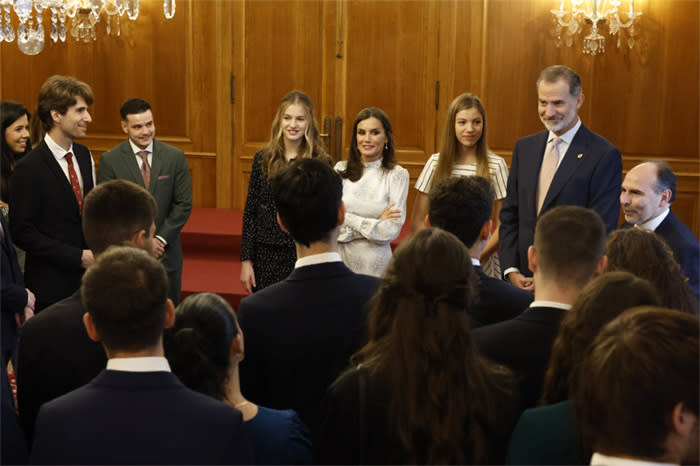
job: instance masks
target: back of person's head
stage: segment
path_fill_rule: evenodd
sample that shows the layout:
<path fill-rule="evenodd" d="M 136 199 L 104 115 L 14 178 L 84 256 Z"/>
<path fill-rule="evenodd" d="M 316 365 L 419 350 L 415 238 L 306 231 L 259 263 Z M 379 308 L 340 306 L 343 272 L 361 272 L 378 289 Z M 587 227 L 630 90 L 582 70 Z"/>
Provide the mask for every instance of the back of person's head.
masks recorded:
<path fill-rule="evenodd" d="M 605 326 L 595 339 L 580 365 L 574 399 L 584 444 L 596 452 L 608 455 L 644 458 L 648 460 L 680 463 L 682 459 L 697 464 L 697 450 L 689 453 L 691 458 L 671 458 L 682 452 L 669 450 L 668 435 L 676 428 L 674 418 L 677 405 L 681 404 L 681 418 L 687 412 L 686 421 L 691 423 L 690 436 L 697 447 L 698 438 L 699 370 L 699 327 L 697 318 L 674 310 L 654 307 L 638 307 L 627 311 Z"/>
<path fill-rule="evenodd" d="M 54 124 L 51 111 L 54 110 L 61 114 L 65 114 L 69 108 L 77 103 L 77 96 L 83 97 L 87 105 L 93 104 L 93 91 L 89 85 L 72 77 L 67 76 L 53 75 L 44 82 L 40 90 L 35 118 L 32 121 L 32 143 L 40 141 L 43 137 L 43 133 L 50 131 Z M 40 132 L 42 137 L 37 139 Z"/>
<path fill-rule="evenodd" d="M 173 372 L 187 387 L 223 401 L 226 397 L 226 389 L 231 361 L 231 343 L 240 331 L 232 307 L 219 295 L 212 293 L 200 293 L 186 297 L 176 310 L 174 326 L 166 332 L 164 342 L 165 354 Z"/>
<path fill-rule="evenodd" d="M 139 114 L 152 109 L 151 105 L 146 101 L 140 98 L 133 98 L 126 101 L 120 108 L 120 116 L 123 121 L 127 121 L 127 116 L 130 115 Z"/>
<path fill-rule="evenodd" d="M 659 297 L 651 284 L 646 280 L 637 277 L 631 273 L 619 271 L 620 272 L 607 272 L 589 282 L 581 291 L 570 310 L 566 312 L 560 324 L 557 336 L 553 344 L 551 356 L 545 377 L 541 404 L 552 404 L 569 399 L 570 388 L 576 385 L 573 379 L 576 367 L 595 337 L 603 326 L 629 308 L 644 305 L 660 305 Z"/>
<path fill-rule="evenodd" d="M 351 360 L 366 367 L 373 379 L 389 390 L 388 428 L 395 432 L 406 452 L 405 462 L 433 464 L 483 462 L 486 454 L 488 437 L 482 426 L 494 417 L 493 397 L 507 387 L 508 383 L 490 384 L 497 374 L 490 371 L 476 353 L 469 331 L 469 315 L 476 279 L 467 249 L 454 235 L 437 228 L 427 228 L 410 236 L 397 248 L 388 265 L 380 287 L 372 300 L 368 318 L 369 342 Z"/>
<path fill-rule="evenodd" d="M 489 181 L 482 177 L 475 176 L 471 177 L 452 177 L 443 180 L 433 187 L 429 195 L 429 219 L 432 226 L 441 228 L 457 236 L 466 247 L 471 248 L 477 240 L 483 225 L 490 220 L 493 206 L 494 193 Z"/>
<path fill-rule="evenodd" d="M 594 210 L 577 206 L 557 206 L 543 214 L 536 223 L 534 239 L 534 246 L 537 257 L 537 267 L 543 276 L 550 280 L 571 286 L 583 287 L 592 277 L 594 272 L 605 252 L 605 245 L 606 229 L 601 217 Z"/>
<path fill-rule="evenodd" d="M 641 228 L 629 228 L 612 232 L 606 242 L 606 253 L 608 261 L 606 270 L 610 271 L 621 270 L 627 271 L 647 280 L 655 287 L 660 297 L 662 305 L 671 308 L 694 314 L 698 312 L 698 302 L 687 282 L 687 278 L 683 276 L 679 265 L 676 261 L 670 248 L 664 239 L 654 233 Z"/>
<path fill-rule="evenodd" d="M 330 235 L 338 225 L 339 217 L 339 208 L 342 201 L 342 179 L 324 160 L 314 159 L 301 159 L 294 162 L 277 174 L 271 181 L 271 190 L 281 222 L 295 241 L 308 247 L 311 243 L 323 240 L 328 241 Z"/>
<path fill-rule="evenodd" d="M 98 185 L 84 198 L 82 217 L 82 227 L 86 242 L 94 254 L 100 254 L 113 245 L 123 245 L 129 242 L 141 231 L 145 231 L 144 240 L 152 239 L 151 227 L 157 214 L 157 205 L 152 195 L 145 189 L 132 182 L 124 180 L 112 180 Z"/>
<path fill-rule="evenodd" d="M 83 276 L 81 290 L 82 301 L 107 351 L 118 351 L 131 352 L 153 348 L 160 340 L 164 327 L 167 303 L 168 280 L 165 269 L 161 263 L 144 250 L 127 246 L 113 246 L 97 258 L 94 264 L 90 266 Z"/>

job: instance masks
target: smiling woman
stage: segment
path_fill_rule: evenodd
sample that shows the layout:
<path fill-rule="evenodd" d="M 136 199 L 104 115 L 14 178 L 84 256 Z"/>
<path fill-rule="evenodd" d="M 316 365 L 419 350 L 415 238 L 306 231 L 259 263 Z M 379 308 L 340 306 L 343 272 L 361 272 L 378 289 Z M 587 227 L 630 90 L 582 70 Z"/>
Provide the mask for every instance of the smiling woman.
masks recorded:
<path fill-rule="evenodd" d="M 343 200 L 346 210 L 345 221 L 341 228 L 338 240 L 340 254 L 347 266 L 355 272 L 380 277 L 391 256 L 390 242 L 398 237 L 406 217 L 406 203 L 409 179 L 408 171 L 396 164 L 393 135 L 390 121 L 385 112 L 378 108 L 372 107 L 361 110 L 356 119 L 354 125 L 348 160 L 339 162 L 335 168 L 343 178 Z"/>
<path fill-rule="evenodd" d="M 4 216 L 7 217 L 7 204 L 9 201 L 9 180 L 17 160 L 27 153 L 30 149 L 29 140 L 29 121 L 30 115 L 27 109 L 21 104 L 10 101 L 0 102 L 0 112 L 2 136 L 2 141 L 0 145 L 0 204 Z"/>

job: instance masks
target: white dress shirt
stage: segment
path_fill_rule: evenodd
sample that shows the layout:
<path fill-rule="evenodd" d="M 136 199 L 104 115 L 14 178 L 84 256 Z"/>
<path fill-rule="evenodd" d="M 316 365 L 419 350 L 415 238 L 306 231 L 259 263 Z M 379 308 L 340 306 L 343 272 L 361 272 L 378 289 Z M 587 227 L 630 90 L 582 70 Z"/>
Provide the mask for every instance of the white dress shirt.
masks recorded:
<path fill-rule="evenodd" d="M 652 232 L 655 231 L 658 227 L 668 215 L 671 209 L 667 208 L 660 214 L 656 217 L 651 219 L 636 226 Z"/>
<path fill-rule="evenodd" d="M 325 263 L 336 262 L 342 262 L 340 254 L 336 252 L 329 252 L 325 253 L 314 254 L 304 257 L 297 260 L 295 264 L 295 268 Z"/>
<path fill-rule="evenodd" d="M 590 465 L 601 466 L 673 466 L 675 463 L 667 463 L 618 457 L 605 455 L 598 453 L 594 453 L 590 461 Z"/>
<path fill-rule="evenodd" d="M 133 152 L 140 170 L 142 171 L 143 159 L 137 154 L 143 150 L 147 152 L 147 158 L 149 167 L 152 167 L 153 153 L 153 141 L 150 142 L 148 146 L 144 150 L 135 145 L 131 139 L 128 140 Z"/>
<path fill-rule="evenodd" d="M 57 144 L 47 133 L 44 138 L 45 142 L 61 168 L 69 184 L 71 184 L 68 168 L 68 163 L 65 157 L 69 151 L 73 156 L 73 164 L 79 183 L 82 192 L 84 192 L 84 183 L 82 174 L 73 149 L 73 145 L 71 145 L 68 151 L 67 151 Z M 90 153 L 90 160 L 92 173 L 93 185 L 96 181 L 94 159 Z"/>
<path fill-rule="evenodd" d="M 108 359 L 106 369 L 110 370 L 132 372 L 155 372 L 157 371 L 172 372 L 166 357 L 140 357 L 112 358 Z"/>

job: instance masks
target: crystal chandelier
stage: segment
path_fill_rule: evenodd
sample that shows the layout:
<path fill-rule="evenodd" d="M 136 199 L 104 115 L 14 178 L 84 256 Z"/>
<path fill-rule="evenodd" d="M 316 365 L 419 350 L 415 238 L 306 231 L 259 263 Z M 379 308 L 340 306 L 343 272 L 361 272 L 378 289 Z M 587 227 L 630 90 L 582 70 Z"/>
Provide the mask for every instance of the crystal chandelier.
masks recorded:
<path fill-rule="evenodd" d="M 635 45 L 634 24 L 636 20 L 642 13 L 634 11 L 634 0 L 628 0 L 629 10 L 621 15 L 626 16 L 626 21 L 622 21 L 619 8 L 621 3 L 619 0 L 571 0 L 567 2 L 560 0 L 559 9 L 550 10 L 553 15 L 556 24 L 555 33 L 555 43 L 558 48 L 562 41 L 562 33 L 565 33 L 565 41 L 567 46 L 572 46 L 574 36 L 582 32 L 585 23 L 591 23 L 590 33 L 584 37 L 583 53 L 594 55 L 605 52 L 605 37 L 599 33 L 601 25 L 607 22 L 609 35 L 617 35 L 617 48 L 621 47 L 621 29 L 629 29 L 627 44 L 630 49 Z M 569 7 L 565 9 L 565 3 L 569 3 Z"/>
<path fill-rule="evenodd" d="M 17 39 L 17 45 L 21 52 L 28 55 L 36 55 L 43 50 L 45 41 L 45 32 L 43 24 L 42 14 L 49 13 L 51 17 L 50 36 L 53 42 L 65 42 L 68 28 L 66 23 L 70 21 L 70 34 L 77 40 L 86 43 L 97 38 L 95 27 L 102 17 L 105 22 L 107 35 L 120 35 L 120 18 L 126 14 L 131 21 L 136 20 L 139 15 L 139 0 L 0 0 L 0 7 L 2 18 L 0 25 L 0 42 L 11 42 Z M 175 15 L 176 0 L 163 0 L 163 13 L 168 20 Z M 18 24 L 16 32 L 11 23 L 11 14 L 13 10 L 18 19 Z"/>

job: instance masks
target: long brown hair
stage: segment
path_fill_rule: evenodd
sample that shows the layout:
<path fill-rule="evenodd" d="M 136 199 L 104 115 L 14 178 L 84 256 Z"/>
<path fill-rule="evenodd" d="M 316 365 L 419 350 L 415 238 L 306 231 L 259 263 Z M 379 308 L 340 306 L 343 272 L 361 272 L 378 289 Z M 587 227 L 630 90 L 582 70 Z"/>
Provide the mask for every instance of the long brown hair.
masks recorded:
<path fill-rule="evenodd" d="M 395 145 L 393 137 L 393 132 L 389 118 L 385 112 L 379 108 L 373 107 L 363 109 L 359 112 L 354 122 L 351 139 L 346 169 L 340 173 L 343 178 L 346 178 L 353 182 L 359 180 L 362 176 L 364 169 L 357 143 L 357 128 L 360 122 L 373 117 L 377 119 L 381 122 L 387 138 L 387 142 L 382 154 L 382 167 L 386 170 L 391 170 L 396 165 L 395 150 Z"/>
<path fill-rule="evenodd" d="M 372 300 L 368 318 L 369 342 L 352 358 L 352 362 L 366 368 L 370 377 L 389 387 L 388 426 L 397 436 L 405 450 L 407 463 L 448 464 L 480 464 L 487 458 L 489 438 L 485 428 L 496 418 L 498 396 L 508 389 L 509 373 L 503 368 L 493 368 L 478 356 L 470 334 L 468 310 L 472 305 L 476 277 L 467 248 L 453 235 L 438 228 L 427 228 L 412 235 L 398 247 L 390 261 L 380 288 Z M 425 450 L 417 451 L 417 445 L 425 445 Z"/>
<path fill-rule="evenodd" d="M 664 239 L 652 232 L 639 228 L 629 228 L 612 232 L 606 241 L 606 254 L 608 258 L 607 271 L 622 270 L 630 272 L 652 283 L 659 295 L 663 306 L 698 315 L 698 302 L 673 255 L 672 251 Z"/>
<path fill-rule="evenodd" d="M 457 138 L 455 127 L 456 116 L 460 111 L 472 108 L 476 108 L 481 115 L 483 123 L 481 136 L 476 144 L 476 156 L 477 162 L 476 171 L 476 175 L 481 176 L 491 181 L 488 159 L 487 132 L 487 122 L 485 110 L 480 100 L 476 95 L 469 93 L 464 93 L 454 99 L 448 109 L 447 116 L 441 139 L 439 156 L 437 166 L 431 183 L 431 187 L 435 185 L 442 180 L 450 177 L 459 153 L 459 148 L 461 144 Z"/>
<path fill-rule="evenodd" d="M 644 305 L 659 305 L 660 300 L 652 285 L 647 280 L 639 278 L 628 272 L 618 271 L 605 273 L 593 280 L 582 290 L 571 308 L 565 315 L 561 322 L 558 333 L 553 345 L 548 367 L 545 376 L 542 397 L 539 404 L 545 405 L 557 403 L 569 399 L 570 389 L 576 384 L 572 379 L 576 371 L 577 364 L 581 361 L 588 347 L 603 326 L 629 308 Z"/>
<path fill-rule="evenodd" d="M 304 107 L 307 123 L 303 141 L 297 159 L 306 158 L 316 158 L 321 157 L 330 161 L 319 133 L 314 114 L 313 105 L 307 94 L 298 90 L 293 90 L 285 95 L 282 99 L 272 123 L 270 139 L 267 144 L 262 150 L 262 168 L 268 179 L 272 178 L 279 170 L 288 164 L 285 156 L 284 135 L 281 125 L 281 121 L 285 111 L 291 105 L 297 104 Z"/>

